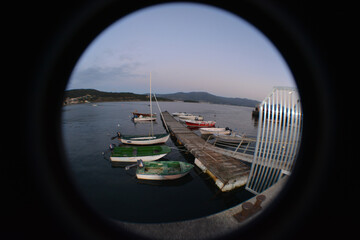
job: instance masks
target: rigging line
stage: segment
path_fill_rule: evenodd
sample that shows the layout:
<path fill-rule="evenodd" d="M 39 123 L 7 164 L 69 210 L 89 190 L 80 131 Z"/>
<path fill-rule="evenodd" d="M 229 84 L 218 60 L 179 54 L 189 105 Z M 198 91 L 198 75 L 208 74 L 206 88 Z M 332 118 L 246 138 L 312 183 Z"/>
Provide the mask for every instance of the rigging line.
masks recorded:
<path fill-rule="evenodd" d="M 167 131 L 168 133 L 169 131 L 169 129 L 168 128 L 165 120 L 159 105 L 158 102 L 157 98 L 154 92 L 153 94 L 158 107 L 160 114 L 162 119 L 165 124 L 164 124 Z"/>

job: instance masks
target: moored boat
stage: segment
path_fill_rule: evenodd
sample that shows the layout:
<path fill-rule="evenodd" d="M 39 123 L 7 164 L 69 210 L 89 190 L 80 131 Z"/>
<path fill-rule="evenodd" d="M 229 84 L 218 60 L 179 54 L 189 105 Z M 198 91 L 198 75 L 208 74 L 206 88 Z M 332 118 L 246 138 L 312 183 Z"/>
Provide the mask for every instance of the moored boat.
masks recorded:
<path fill-rule="evenodd" d="M 156 117 L 153 117 L 140 115 L 138 117 L 134 116 L 133 119 L 134 122 L 139 122 L 152 121 L 156 121 Z"/>
<path fill-rule="evenodd" d="M 203 116 L 198 115 L 194 115 L 191 114 L 187 115 L 180 115 L 179 118 L 181 120 L 198 120 L 200 121 L 204 119 Z"/>
<path fill-rule="evenodd" d="M 137 162 L 137 160 L 150 161 L 154 161 L 159 159 L 163 157 L 171 151 L 171 150 L 168 146 L 164 145 L 160 145 L 140 146 L 134 146 L 124 145 L 126 146 L 121 146 L 113 147 L 109 148 L 111 149 L 110 160 L 114 162 Z"/>
<path fill-rule="evenodd" d="M 132 112 L 133 116 L 136 117 L 141 117 L 139 116 L 148 117 L 152 117 L 150 116 L 155 117 L 156 117 L 156 113 L 150 114 L 152 113 L 146 113 Z"/>
<path fill-rule="evenodd" d="M 182 116 L 190 113 L 182 112 L 175 112 L 171 114 L 174 116 Z"/>
<path fill-rule="evenodd" d="M 140 162 L 136 172 L 137 179 L 156 180 L 172 180 L 180 178 L 184 176 L 190 172 L 194 165 L 185 162 L 175 161 L 159 161 L 155 162 Z"/>
<path fill-rule="evenodd" d="M 150 88 L 149 101 L 150 113 L 138 113 L 137 110 L 133 112 L 133 120 L 134 122 L 138 122 L 151 121 L 151 122 L 156 120 L 156 114 L 153 114 L 152 107 L 152 102 L 151 85 L 151 71 L 150 74 Z"/>
<path fill-rule="evenodd" d="M 123 143 L 125 144 L 138 145 L 148 145 L 165 143 L 169 138 L 170 135 L 167 133 L 163 134 L 145 135 L 122 135 L 119 131 L 117 134 L 118 139 Z"/>
<path fill-rule="evenodd" d="M 204 121 L 190 120 L 186 120 L 185 123 L 187 126 L 192 127 L 214 127 L 216 122 L 214 121 Z"/>
<path fill-rule="evenodd" d="M 204 135 L 215 134 L 220 134 L 227 135 L 231 134 L 231 130 L 227 127 L 228 128 L 218 128 L 212 127 L 214 128 L 202 128 L 200 129 L 200 133 Z"/>

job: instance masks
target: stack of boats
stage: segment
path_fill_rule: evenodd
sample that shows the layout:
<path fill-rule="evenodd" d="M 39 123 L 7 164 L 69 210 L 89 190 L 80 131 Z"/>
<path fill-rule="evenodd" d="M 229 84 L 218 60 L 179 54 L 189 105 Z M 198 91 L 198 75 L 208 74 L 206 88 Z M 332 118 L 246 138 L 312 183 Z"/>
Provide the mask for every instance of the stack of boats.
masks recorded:
<path fill-rule="evenodd" d="M 138 179 L 157 180 L 173 180 L 185 176 L 193 168 L 193 164 L 176 161 L 156 161 L 167 155 L 172 150 L 164 143 L 169 139 L 169 134 L 156 134 L 148 136 L 144 135 L 123 135 L 118 131 L 117 136 L 122 145 L 116 146 L 112 144 L 110 147 L 111 152 L 110 159 L 112 162 L 123 163 L 137 163 L 129 166 L 137 166 L 136 175 Z"/>
<path fill-rule="evenodd" d="M 214 121 L 202 121 L 204 120 L 203 116 L 199 115 L 194 115 L 189 113 L 183 112 L 176 112 L 171 115 L 178 117 L 179 119 L 179 121 L 184 122 L 188 127 L 197 128 L 208 128 L 215 127 L 216 122 Z"/>
<path fill-rule="evenodd" d="M 227 127 L 223 128 L 219 127 L 215 127 L 215 121 L 203 121 L 203 116 L 199 115 L 194 115 L 190 113 L 182 112 L 174 112 L 176 113 L 172 113 L 172 115 L 179 118 L 179 121 L 184 122 L 188 127 L 193 128 L 199 128 L 201 134 L 206 136 L 211 135 L 223 141 L 234 143 L 244 142 L 243 140 L 244 136 L 239 135 L 234 132 L 229 128 Z"/>

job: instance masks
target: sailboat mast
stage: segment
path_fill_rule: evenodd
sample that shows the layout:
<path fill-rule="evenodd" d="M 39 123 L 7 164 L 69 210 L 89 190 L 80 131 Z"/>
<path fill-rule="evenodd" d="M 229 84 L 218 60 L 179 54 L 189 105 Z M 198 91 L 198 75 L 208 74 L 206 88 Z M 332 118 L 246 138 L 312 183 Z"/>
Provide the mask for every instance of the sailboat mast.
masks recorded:
<path fill-rule="evenodd" d="M 151 126 L 151 136 L 152 136 L 154 135 L 153 130 L 153 121 L 152 117 L 153 119 L 152 106 L 152 100 L 151 85 L 151 71 L 150 73 L 150 110 Z"/>
<path fill-rule="evenodd" d="M 151 85 L 151 71 L 150 74 L 150 113 L 151 115 L 149 116 L 153 117 L 152 110 L 152 100 Z"/>

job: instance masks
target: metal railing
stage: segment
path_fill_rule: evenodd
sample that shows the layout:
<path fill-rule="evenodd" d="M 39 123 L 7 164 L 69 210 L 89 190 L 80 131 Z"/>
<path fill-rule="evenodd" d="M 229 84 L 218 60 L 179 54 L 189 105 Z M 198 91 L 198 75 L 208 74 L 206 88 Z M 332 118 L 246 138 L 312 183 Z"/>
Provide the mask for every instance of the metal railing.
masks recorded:
<path fill-rule="evenodd" d="M 227 150 L 232 151 L 234 156 L 239 152 L 241 153 L 253 155 L 255 150 L 256 140 L 256 138 L 251 138 L 244 135 L 243 135 L 237 139 L 234 139 L 230 140 L 225 138 L 229 136 L 228 135 L 220 136 L 214 135 L 210 135 L 207 139 L 204 145 L 205 148 L 207 146 L 205 145 L 210 145 L 222 148 Z M 216 139 L 212 142 L 209 141 L 213 139 Z"/>
<path fill-rule="evenodd" d="M 295 88 L 279 87 L 275 87 L 272 92 L 260 105 L 257 141 L 253 160 L 250 173 L 246 187 L 247 190 L 256 194 L 259 194 L 278 181 L 284 174 L 289 175 L 293 167 L 299 149 L 302 126 L 302 110 L 299 96 Z"/>

